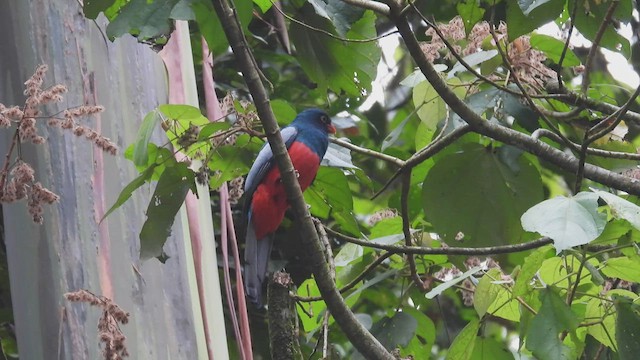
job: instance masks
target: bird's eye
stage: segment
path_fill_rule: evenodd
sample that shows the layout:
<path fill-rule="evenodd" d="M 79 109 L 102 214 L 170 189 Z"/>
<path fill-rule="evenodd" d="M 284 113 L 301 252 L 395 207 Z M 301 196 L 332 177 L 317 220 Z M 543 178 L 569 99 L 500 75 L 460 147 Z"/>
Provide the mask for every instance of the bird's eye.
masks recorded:
<path fill-rule="evenodd" d="M 321 121 L 325 124 L 329 124 L 330 122 L 330 120 L 328 116 L 324 115 L 322 115 L 320 119 L 321 119 Z"/>

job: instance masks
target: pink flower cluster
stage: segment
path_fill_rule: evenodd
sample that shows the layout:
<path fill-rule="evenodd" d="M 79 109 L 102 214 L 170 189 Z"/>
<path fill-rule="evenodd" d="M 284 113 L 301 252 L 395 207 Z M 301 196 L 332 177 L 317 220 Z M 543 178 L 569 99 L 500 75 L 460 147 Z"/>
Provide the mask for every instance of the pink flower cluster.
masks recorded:
<path fill-rule="evenodd" d="M 544 86 L 548 80 L 555 78 L 555 72 L 546 66 L 543 62 L 547 59 L 543 52 L 531 48 L 528 36 L 521 36 L 513 41 L 508 47 L 507 57 L 516 74 L 509 74 L 513 76 L 517 75 L 523 82 L 533 86 Z M 481 51 L 483 47 L 483 43 L 491 36 L 489 23 L 485 21 L 480 22 L 475 25 L 468 36 L 466 35 L 463 21 L 458 15 L 447 24 L 437 24 L 445 39 L 451 43 L 454 50 L 462 56 L 466 56 Z M 453 54 L 445 47 L 444 42 L 433 28 L 429 28 L 425 34 L 431 37 L 431 41 L 421 43 L 421 48 L 426 57 L 432 62 L 441 57 L 448 60 L 454 59 Z M 500 42 L 507 37 L 507 24 L 501 23 L 495 31 L 497 37 Z M 491 39 L 491 43 L 496 44 Z"/>

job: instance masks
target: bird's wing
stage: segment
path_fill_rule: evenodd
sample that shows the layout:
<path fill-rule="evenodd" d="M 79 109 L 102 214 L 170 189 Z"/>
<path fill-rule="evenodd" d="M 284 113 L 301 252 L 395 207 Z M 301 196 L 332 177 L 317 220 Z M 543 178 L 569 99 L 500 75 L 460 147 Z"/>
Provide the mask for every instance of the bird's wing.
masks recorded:
<path fill-rule="evenodd" d="M 251 196 L 264 177 L 274 164 L 274 159 L 272 150 L 269 143 L 267 141 L 260 151 L 249 172 L 245 181 L 245 194 Z M 288 149 L 299 133 L 295 127 L 286 127 L 281 130 L 281 135 Z"/>

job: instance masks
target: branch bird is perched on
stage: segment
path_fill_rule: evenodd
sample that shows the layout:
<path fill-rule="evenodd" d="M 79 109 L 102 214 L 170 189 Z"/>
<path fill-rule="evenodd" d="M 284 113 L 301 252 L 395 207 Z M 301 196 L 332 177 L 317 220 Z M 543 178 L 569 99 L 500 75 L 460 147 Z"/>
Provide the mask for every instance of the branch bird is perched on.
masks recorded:
<path fill-rule="evenodd" d="M 246 291 L 249 299 L 258 306 L 262 306 L 262 287 L 267 271 L 273 239 L 272 235 L 281 223 L 289 204 L 281 178 L 279 170 L 275 163 L 273 153 L 269 143 L 265 143 L 258 155 L 247 177 L 245 184 L 245 212 L 247 219 L 244 274 Z M 323 111 L 318 109 L 307 109 L 298 114 L 290 125 L 282 129 L 281 133 L 293 165 L 296 170 L 300 186 L 303 191 L 310 186 L 315 177 L 328 146 L 328 134 L 336 131 L 329 116 Z"/>

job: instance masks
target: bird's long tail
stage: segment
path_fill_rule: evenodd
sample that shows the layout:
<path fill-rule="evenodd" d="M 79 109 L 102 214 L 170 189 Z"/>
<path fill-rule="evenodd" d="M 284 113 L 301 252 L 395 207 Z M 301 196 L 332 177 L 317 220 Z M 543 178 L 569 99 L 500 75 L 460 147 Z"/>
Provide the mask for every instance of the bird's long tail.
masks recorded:
<path fill-rule="evenodd" d="M 262 299 L 263 285 L 268 269 L 268 265 L 273 242 L 273 236 L 268 236 L 261 239 L 257 239 L 251 220 L 251 216 L 249 216 L 247 227 L 245 246 L 245 259 L 244 276 L 246 292 L 250 301 L 260 308 L 262 305 Z"/>

